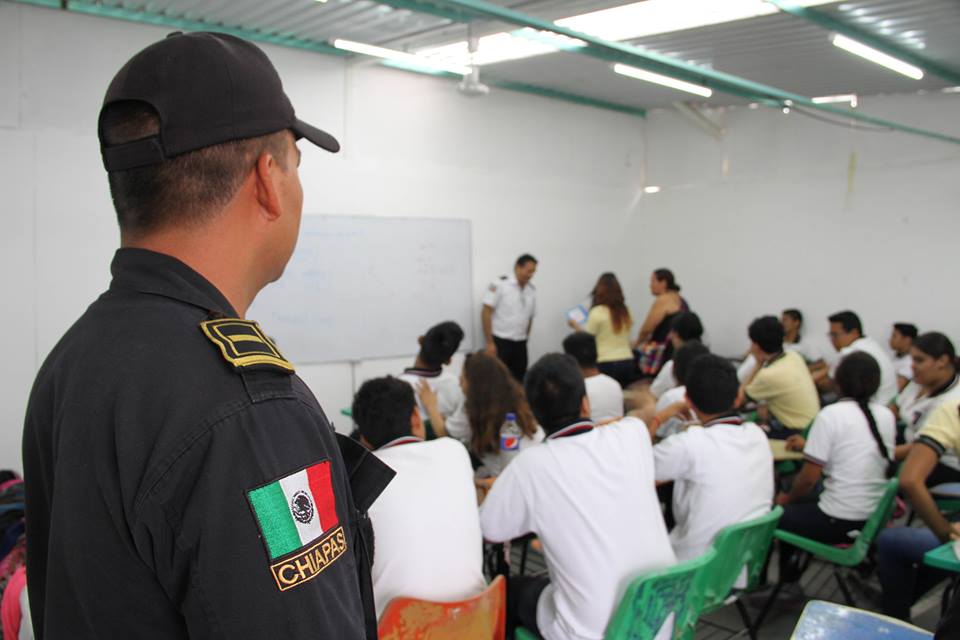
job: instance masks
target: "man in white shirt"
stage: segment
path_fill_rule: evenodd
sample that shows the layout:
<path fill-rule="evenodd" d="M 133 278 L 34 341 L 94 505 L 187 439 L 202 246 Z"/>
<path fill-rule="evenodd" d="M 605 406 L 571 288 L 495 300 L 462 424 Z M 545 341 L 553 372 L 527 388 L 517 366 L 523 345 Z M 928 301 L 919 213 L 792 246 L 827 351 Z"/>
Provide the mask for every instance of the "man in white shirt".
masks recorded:
<path fill-rule="evenodd" d="M 872 338 L 864 336 L 860 319 L 854 312 L 847 310 L 833 314 L 828 318 L 830 326 L 829 337 L 834 347 L 839 353 L 838 363 L 829 368 L 824 364 L 811 370 L 816 384 L 822 391 L 832 391 L 836 389 L 833 379 L 837 365 L 842 358 L 852 352 L 861 351 L 873 356 L 880 368 L 880 386 L 871 400 L 885 406 L 891 402 L 897 394 L 896 376 L 893 362 L 884 348 Z"/>
<path fill-rule="evenodd" d="M 504 275 L 490 284 L 482 299 L 483 305 L 481 317 L 487 352 L 500 358 L 518 381 L 522 382 L 527 368 L 527 343 L 536 309 L 536 289 L 530 281 L 536 270 L 538 262 L 532 255 L 523 254 L 516 261 L 513 274 L 509 276 Z"/>
<path fill-rule="evenodd" d="M 674 481 L 673 508 L 676 525 L 669 535 L 679 562 L 695 558 L 707 550 L 718 532 L 729 525 L 758 517 L 769 511 L 772 505 L 774 484 L 772 453 L 765 433 L 755 423 L 742 421 L 733 410 L 739 387 L 735 368 L 726 360 L 710 353 L 695 358 L 685 376 L 687 399 L 702 426 L 694 426 L 661 442 L 654 447 L 655 473 L 657 481 Z"/>
<path fill-rule="evenodd" d="M 595 336 L 585 332 L 575 332 L 563 340 L 563 351 L 574 358 L 578 363 L 585 382 L 586 392 L 590 405 L 590 418 L 596 424 L 604 424 L 622 418 L 624 414 L 624 399 L 622 387 L 615 379 L 600 372 L 597 366 L 597 352 Z"/>
<path fill-rule="evenodd" d="M 485 588 L 482 566 L 482 541 L 470 458 L 463 445 L 450 437 L 424 442 L 424 429 L 410 385 L 392 376 L 366 381 L 355 396 L 352 411 L 363 444 L 397 473 L 393 482 L 369 511 L 374 533 L 375 546 L 372 574 L 374 596 L 378 617 L 393 598 L 404 596 L 433 601 L 456 601 L 476 595 Z"/>
<path fill-rule="evenodd" d="M 901 392 L 913 376 L 911 350 L 914 341 L 918 336 L 918 329 L 915 325 L 908 323 L 894 323 L 889 341 L 889 345 L 894 353 L 894 366 L 897 379 L 897 390 Z"/>
<path fill-rule="evenodd" d="M 464 399 L 459 380 L 452 376 L 444 374 L 444 366 L 449 364 L 460 345 L 465 334 L 456 322 L 448 321 L 433 326 L 422 336 L 418 338 L 420 349 L 413 366 L 405 370 L 398 378 L 413 386 L 421 418 L 430 416 L 420 397 L 421 387 L 425 384 L 436 394 L 439 412 L 446 419 L 453 415 L 463 403 Z M 447 434 L 435 431 L 442 425 L 431 425 L 435 435 L 442 436 Z"/>
<path fill-rule="evenodd" d="M 630 416 L 601 428 L 594 428 L 582 376 L 574 358 L 561 354 L 550 354 L 541 358 L 526 376 L 525 388 L 532 411 L 549 436 L 543 444 L 521 452 L 496 480 L 481 509 L 481 525 L 485 539 L 500 543 L 533 531 L 543 544 L 549 576 L 518 576 L 508 581 L 508 625 L 519 623 L 549 640 L 600 640 L 630 581 L 641 575 L 676 563 L 655 493 L 652 447 L 645 423 Z"/>

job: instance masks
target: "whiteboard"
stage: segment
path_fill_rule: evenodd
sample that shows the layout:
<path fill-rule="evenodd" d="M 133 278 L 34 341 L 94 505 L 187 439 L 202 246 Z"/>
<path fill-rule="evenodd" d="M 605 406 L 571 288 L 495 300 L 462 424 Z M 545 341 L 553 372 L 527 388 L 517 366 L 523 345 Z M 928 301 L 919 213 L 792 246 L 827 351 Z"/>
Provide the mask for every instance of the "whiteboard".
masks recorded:
<path fill-rule="evenodd" d="M 461 349 L 472 347 L 473 298 L 471 226 L 468 220 L 384 217 L 324 216 L 303 216 L 297 247 L 282 277 L 259 294 L 246 317 L 258 321 L 267 334 L 274 338 L 283 356 L 295 363 L 320 363 L 415 355 L 418 350 L 417 338 L 436 323 L 453 319 L 464 329 L 465 337 Z"/>

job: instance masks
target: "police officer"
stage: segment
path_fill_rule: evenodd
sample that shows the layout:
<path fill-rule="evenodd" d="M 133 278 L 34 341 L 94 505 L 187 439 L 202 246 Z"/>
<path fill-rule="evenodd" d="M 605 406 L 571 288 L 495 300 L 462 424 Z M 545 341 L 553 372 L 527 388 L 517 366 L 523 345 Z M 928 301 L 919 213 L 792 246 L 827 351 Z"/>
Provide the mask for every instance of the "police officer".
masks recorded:
<path fill-rule="evenodd" d="M 504 275 L 490 284 L 483 297 L 483 306 L 481 318 L 485 336 L 487 353 L 498 356 L 504 363 L 518 381 L 522 382 L 526 372 L 528 360 L 527 343 L 536 309 L 536 289 L 530 281 L 536 270 L 538 262 L 532 255 L 523 254 L 516 260 L 513 273 L 509 276 Z"/>
<path fill-rule="evenodd" d="M 37 638 L 376 638 L 369 577 L 370 552 L 365 511 L 392 477 L 392 470 L 336 437 L 314 397 L 258 324 L 242 318 L 258 292 L 281 274 L 295 247 L 302 207 L 296 139 L 303 138 L 333 153 L 340 148 L 334 137 L 297 119 L 274 68 L 261 50 L 240 38 L 210 33 L 175 34 L 140 51 L 114 76 L 98 119 L 101 148 L 121 231 L 121 247 L 113 258 L 111 286 L 66 333 L 39 371 L 29 402 L 23 442 L 27 510 L 30 604 Z"/>

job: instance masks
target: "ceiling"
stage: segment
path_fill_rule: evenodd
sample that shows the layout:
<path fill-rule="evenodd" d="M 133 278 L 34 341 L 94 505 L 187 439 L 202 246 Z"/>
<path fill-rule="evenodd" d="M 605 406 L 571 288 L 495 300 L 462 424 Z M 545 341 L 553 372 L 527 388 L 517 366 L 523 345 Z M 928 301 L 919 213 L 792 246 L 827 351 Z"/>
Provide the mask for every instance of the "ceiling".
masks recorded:
<path fill-rule="evenodd" d="M 937 90 L 957 84 L 931 73 L 916 81 L 846 53 L 831 45 L 829 30 L 793 15 L 775 14 L 645 37 L 629 42 L 643 49 L 806 96 L 854 93 L 864 95 Z M 206 0 L 103 0 L 97 3 L 69 1 L 70 8 L 96 5 L 86 12 L 136 19 L 138 15 L 171 21 L 194 22 L 238 29 L 255 34 L 295 38 L 297 42 L 318 43 L 321 49 L 337 37 L 411 52 L 466 39 L 467 26 L 436 15 L 395 8 L 372 0 Z M 666 106 L 693 98 L 690 94 L 613 74 L 610 63 L 574 52 L 560 52 L 482 66 L 480 78 L 540 88 L 558 94 L 575 95 L 602 103 L 642 109 Z M 960 3 L 956 0 L 847 0 L 820 5 L 815 9 L 883 38 L 960 73 Z M 500 0 L 494 3 L 538 18 L 553 20 L 625 4 L 626 0 Z M 745 103 L 748 99 L 716 91 L 710 99 L 694 98 L 696 102 L 712 106 Z M 478 35 L 517 30 L 514 26 L 484 20 L 472 25 Z"/>

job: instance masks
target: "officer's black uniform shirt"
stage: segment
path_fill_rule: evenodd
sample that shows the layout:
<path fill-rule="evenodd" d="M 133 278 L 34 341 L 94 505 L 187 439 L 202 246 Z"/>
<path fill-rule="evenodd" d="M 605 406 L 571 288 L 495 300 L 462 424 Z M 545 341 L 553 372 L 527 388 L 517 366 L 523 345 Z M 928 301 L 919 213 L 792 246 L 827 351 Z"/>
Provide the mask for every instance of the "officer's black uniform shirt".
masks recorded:
<path fill-rule="evenodd" d="M 358 534 L 358 510 L 365 510 L 390 478 L 389 470 L 375 470 L 374 489 L 359 497 L 332 430 L 314 397 L 298 377 L 274 365 L 237 369 L 199 326 L 206 319 L 237 316 L 228 302 L 212 284 L 175 258 L 140 249 L 120 249 L 112 263 L 113 280 L 109 288 L 64 335 L 39 372 L 28 407 L 23 444 L 27 496 L 28 576 L 33 621 L 38 639 L 219 638 L 363 638 L 365 621 L 357 568 L 367 561 Z M 299 556 L 300 565 L 286 568 L 283 585 L 271 566 L 285 558 L 271 559 L 247 492 L 321 462 L 330 460 L 332 494 L 342 534 L 318 559 Z"/>

